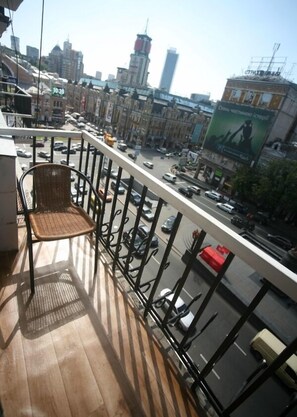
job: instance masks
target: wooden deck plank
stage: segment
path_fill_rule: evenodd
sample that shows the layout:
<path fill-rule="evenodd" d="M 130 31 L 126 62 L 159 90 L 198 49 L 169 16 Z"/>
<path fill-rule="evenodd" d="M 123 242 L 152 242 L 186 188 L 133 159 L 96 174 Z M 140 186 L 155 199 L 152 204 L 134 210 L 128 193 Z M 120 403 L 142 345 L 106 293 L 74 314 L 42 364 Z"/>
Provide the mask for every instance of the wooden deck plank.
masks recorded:
<path fill-rule="evenodd" d="M 29 301 L 28 276 L 28 260 L 23 245 L 14 264 L 11 282 L 4 280 L 5 289 L 0 290 L 2 354 L 0 360 L 0 394 L 6 417 L 30 416 L 79 417 L 198 417 L 198 412 L 189 400 L 191 396 L 179 379 L 178 371 L 164 356 L 164 352 L 158 341 L 151 334 L 141 316 L 113 276 L 107 264 L 99 263 L 97 276 L 93 278 L 93 251 L 88 240 L 83 237 L 72 241 L 43 243 L 35 245 L 36 267 L 36 292 L 33 300 Z M 4 344 L 9 339 L 9 346 Z M 26 276 L 26 284 L 19 285 L 24 282 Z"/>

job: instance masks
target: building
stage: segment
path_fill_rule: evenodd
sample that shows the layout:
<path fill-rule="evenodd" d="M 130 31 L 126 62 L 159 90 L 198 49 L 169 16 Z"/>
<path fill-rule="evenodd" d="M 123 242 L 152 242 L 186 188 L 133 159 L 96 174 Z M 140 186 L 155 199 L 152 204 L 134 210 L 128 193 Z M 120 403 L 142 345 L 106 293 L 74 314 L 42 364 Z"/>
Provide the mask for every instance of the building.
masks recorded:
<path fill-rule="evenodd" d="M 152 39 L 148 35 L 144 34 L 138 34 L 134 46 L 134 53 L 131 54 L 130 57 L 129 69 L 122 78 L 122 84 L 133 87 L 147 87 L 148 71 L 149 64 L 150 62 L 149 55 L 151 48 L 151 43 Z"/>
<path fill-rule="evenodd" d="M 102 72 L 98 71 L 96 71 L 95 78 L 99 80 L 103 79 L 102 78 Z"/>
<path fill-rule="evenodd" d="M 176 53 L 176 49 L 172 48 L 171 48 L 167 50 L 167 54 L 162 74 L 160 84 L 159 86 L 160 90 L 163 90 L 167 92 L 170 92 L 171 85 L 172 83 L 175 70 L 179 55 Z"/>
<path fill-rule="evenodd" d="M 48 59 L 48 68 L 49 72 L 58 73 L 60 77 L 68 80 L 77 81 L 82 77 L 84 68 L 83 61 L 83 56 L 82 52 L 73 50 L 72 45 L 69 41 L 64 41 L 63 50 L 57 44 L 50 53 Z"/>
<path fill-rule="evenodd" d="M 214 186 L 226 191 L 230 189 L 230 180 L 241 166 L 255 167 L 262 162 L 278 157 L 284 157 L 296 159 L 296 148 L 291 144 L 297 141 L 297 85 L 282 77 L 280 71 L 264 70 L 246 70 L 246 75 L 228 78 L 221 101 L 217 103 L 212 120 L 207 131 L 203 146 L 203 152 L 201 156 L 199 170 L 202 163 L 205 167 L 204 175 L 208 182 Z M 277 157 L 275 147 L 279 150 L 286 146 L 286 153 L 279 152 Z M 288 145 L 292 151 L 288 153 Z M 265 159 L 261 158 L 265 153 Z"/>
<path fill-rule="evenodd" d="M 20 53 L 20 38 L 15 36 L 11 35 L 10 40 L 11 38 L 11 49 L 16 52 L 19 53 Z"/>
<path fill-rule="evenodd" d="M 29 59 L 36 62 L 36 64 L 39 58 L 39 49 L 28 45 L 26 47 L 26 54 Z"/>

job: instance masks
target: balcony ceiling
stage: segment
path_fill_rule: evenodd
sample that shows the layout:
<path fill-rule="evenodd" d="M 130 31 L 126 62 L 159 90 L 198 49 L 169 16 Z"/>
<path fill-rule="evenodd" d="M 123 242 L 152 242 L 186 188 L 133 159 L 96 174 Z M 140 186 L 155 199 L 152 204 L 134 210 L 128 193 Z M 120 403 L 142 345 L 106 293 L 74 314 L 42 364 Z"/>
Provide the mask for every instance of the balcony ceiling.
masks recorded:
<path fill-rule="evenodd" d="M 0 7 L 3 7 L 10 10 L 15 11 L 16 11 L 22 2 L 24 0 L 0 0 Z"/>

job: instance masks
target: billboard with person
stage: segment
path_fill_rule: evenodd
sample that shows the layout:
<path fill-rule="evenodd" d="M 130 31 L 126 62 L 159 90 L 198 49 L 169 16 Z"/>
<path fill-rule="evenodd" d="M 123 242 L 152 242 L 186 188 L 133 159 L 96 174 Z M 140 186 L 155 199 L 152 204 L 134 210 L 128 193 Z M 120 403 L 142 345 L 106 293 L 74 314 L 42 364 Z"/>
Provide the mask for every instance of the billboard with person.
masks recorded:
<path fill-rule="evenodd" d="M 273 111 L 247 106 L 224 102 L 219 102 L 214 113 L 213 117 L 206 134 L 205 140 L 203 145 L 204 149 L 208 149 L 232 159 L 248 165 L 251 165 L 258 157 L 266 138 L 275 114 Z"/>

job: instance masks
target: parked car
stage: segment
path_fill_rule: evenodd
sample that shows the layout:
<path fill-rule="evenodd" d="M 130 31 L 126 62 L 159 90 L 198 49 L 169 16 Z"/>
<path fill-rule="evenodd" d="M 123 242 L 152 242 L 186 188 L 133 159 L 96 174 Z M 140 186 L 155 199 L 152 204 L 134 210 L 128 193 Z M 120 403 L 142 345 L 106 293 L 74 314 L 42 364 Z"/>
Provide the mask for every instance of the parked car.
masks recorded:
<path fill-rule="evenodd" d="M 108 193 L 106 193 L 104 188 L 99 188 L 98 190 L 98 194 L 101 199 L 106 201 L 107 202 L 111 202 L 112 200 L 112 196 L 110 192 L 108 191 L 106 192 Z"/>
<path fill-rule="evenodd" d="M 148 226 L 144 224 L 140 224 L 138 227 L 137 232 L 139 236 L 143 239 L 147 239 L 149 235 L 150 231 L 149 227 Z M 151 242 L 151 247 L 158 247 L 159 242 L 156 234 L 154 234 L 154 235 Z"/>
<path fill-rule="evenodd" d="M 279 235 L 267 234 L 267 238 L 269 241 L 282 248 L 285 250 L 289 250 L 292 249 L 293 245 L 293 243 L 287 238 Z"/>
<path fill-rule="evenodd" d="M 222 195 L 219 193 L 213 190 L 208 190 L 206 191 L 205 192 L 205 196 L 216 201 L 221 201 L 222 199 Z"/>
<path fill-rule="evenodd" d="M 54 150 L 57 151 L 62 151 L 67 149 L 68 147 L 66 145 L 62 144 L 56 144 L 58 145 L 54 145 Z"/>
<path fill-rule="evenodd" d="M 265 212 L 259 211 L 252 215 L 252 219 L 262 225 L 268 225 L 270 221 L 269 215 L 270 214 Z"/>
<path fill-rule="evenodd" d="M 31 158 L 32 156 L 33 155 L 29 152 L 22 149 L 18 149 L 17 151 L 17 155 L 18 157 Z"/>
<path fill-rule="evenodd" d="M 136 257 L 141 257 L 144 255 L 146 246 L 143 238 L 140 237 L 139 234 L 136 234 L 135 239 L 133 243 L 132 252 Z M 132 243 L 133 229 L 128 230 L 130 231 L 125 231 L 123 234 L 123 241 L 125 245 L 129 248 L 130 248 Z"/>
<path fill-rule="evenodd" d="M 225 203 L 217 203 L 216 206 L 220 209 L 230 214 L 231 214 L 235 213 L 235 209 L 232 205 Z"/>
<path fill-rule="evenodd" d="M 40 151 L 38 154 L 38 156 L 42 158 L 49 159 L 51 156 L 49 152 L 44 151 Z"/>
<path fill-rule="evenodd" d="M 197 195 L 200 195 L 201 193 L 201 189 L 198 187 L 194 185 L 189 185 L 191 186 L 188 186 L 189 191 L 190 190 Z"/>
<path fill-rule="evenodd" d="M 168 217 L 162 225 L 161 228 L 162 231 L 166 233 L 171 233 L 172 230 L 176 219 L 176 216 L 172 215 L 173 216 Z"/>
<path fill-rule="evenodd" d="M 130 197 L 130 201 L 136 206 L 139 206 L 140 205 L 141 197 L 136 191 L 132 190 L 131 193 Z"/>
<path fill-rule="evenodd" d="M 76 149 L 74 148 L 72 148 L 68 150 L 68 148 L 64 149 L 60 152 L 63 154 L 76 154 Z"/>
<path fill-rule="evenodd" d="M 39 140 L 35 142 L 35 148 L 36 147 L 44 147 L 45 146 L 44 143 Z M 30 147 L 33 147 L 34 145 L 32 142 L 30 145 Z"/>
<path fill-rule="evenodd" d="M 241 229 L 245 229 L 249 231 L 253 231 L 255 228 L 255 224 L 248 219 L 237 215 L 234 215 L 231 219 L 231 223 L 235 225 L 237 227 Z"/>
<path fill-rule="evenodd" d="M 154 218 L 154 214 L 151 209 L 147 206 L 144 205 L 141 213 L 141 216 L 145 218 L 147 221 L 152 222 Z"/>
<path fill-rule="evenodd" d="M 129 153 L 128 156 L 129 157 L 133 160 L 136 160 L 137 156 L 135 154 L 131 153 Z"/>
<path fill-rule="evenodd" d="M 118 170 L 116 169 L 111 169 L 110 173 L 110 177 L 116 179 L 118 176 Z"/>
<path fill-rule="evenodd" d="M 125 194 L 125 189 L 121 183 L 119 183 L 118 187 L 116 181 L 111 181 L 111 188 L 113 191 L 117 191 L 118 194 L 123 194 L 121 195 Z"/>
<path fill-rule="evenodd" d="M 182 330 L 186 332 L 189 328 L 194 318 L 194 317 L 193 313 L 189 310 L 185 315 L 180 317 L 177 322 L 177 326 L 181 328 Z M 171 313 L 171 317 L 175 317 L 180 314 L 186 311 L 187 310 L 187 306 L 180 296 L 178 297 L 173 308 Z M 159 297 L 164 297 L 165 295 L 165 300 L 163 306 L 164 310 L 167 311 L 169 307 L 170 306 L 174 296 L 174 294 L 169 288 L 165 288 L 160 292 Z"/>
<path fill-rule="evenodd" d="M 153 163 L 148 161 L 144 161 L 143 164 L 145 166 L 151 169 L 153 169 L 154 165 Z"/>
<path fill-rule="evenodd" d="M 64 165 L 67 165 L 71 167 L 71 168 L 75 168 L 75 164 L 73 162 L 69 162 L 69 164 L 67 164 L 67 160 L 65 159 L 61 159 L 60 163 Z"/>
<path fill-rule="evenodd" d="M 192 192 L 188 187 L 179 187 L 178 190 L 180 193 L 189 198 L 192 198 L 193 194 L 193 190 Z"/>

